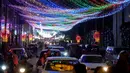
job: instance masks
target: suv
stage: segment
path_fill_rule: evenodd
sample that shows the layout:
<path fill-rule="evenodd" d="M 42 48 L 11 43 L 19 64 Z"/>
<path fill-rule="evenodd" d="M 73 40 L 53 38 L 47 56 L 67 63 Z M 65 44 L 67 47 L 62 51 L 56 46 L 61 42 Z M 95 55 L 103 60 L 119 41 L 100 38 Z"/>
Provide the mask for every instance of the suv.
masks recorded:
<path fill-rule="evenodd" d="M 102 67 L 102 73 L 103 73 L 108 71 L 108 67 L 106 63 L 104 63 L 104 61 L 101 55 L 95 54 L 83 54 L 79 60 L 80 62 L 81 63 L 87 66 L 86 67 L 88 73 L 92 72 L 101 70 Z M 99 70 L 97 70 L 97 69 L 98 69 Z"/>

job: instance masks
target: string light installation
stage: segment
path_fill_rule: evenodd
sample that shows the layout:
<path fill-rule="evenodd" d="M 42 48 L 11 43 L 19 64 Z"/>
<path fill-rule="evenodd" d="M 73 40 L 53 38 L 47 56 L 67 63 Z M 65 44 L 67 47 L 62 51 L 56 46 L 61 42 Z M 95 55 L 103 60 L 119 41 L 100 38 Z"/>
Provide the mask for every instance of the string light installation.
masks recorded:
<path fill-rule="evenodd" d="M 37 36 L 37 32 L 42 38 L 50 38 L 54 37 L 57 33 L 60 33 L 57 31 L 49 30 L 45 30 L 44 28 L 44 30 L 36 28 L 34 28 L 33 32 L 34 30 L 34 36 Z"/>
<path fill-rule="evenodd" d="M 19 11 L 19 13 L 25 20 L 26 21 L 31 25 L 36 28 L 45 29 L 55 30 L 60 31 L 65 31 L 70 30 L 74 26 L 82 22 L 84 22 L 92 19 L 101 18 L 112 15 L 113 14 L 121 10 L 127 6 L 130 2 L 130 0 L 15 0 L 19 5 L 10 4 L 9 6 L 10 6 L 18 11 Z M 42 25 L 39 25 L 39 21 L 40 23 Z"/>

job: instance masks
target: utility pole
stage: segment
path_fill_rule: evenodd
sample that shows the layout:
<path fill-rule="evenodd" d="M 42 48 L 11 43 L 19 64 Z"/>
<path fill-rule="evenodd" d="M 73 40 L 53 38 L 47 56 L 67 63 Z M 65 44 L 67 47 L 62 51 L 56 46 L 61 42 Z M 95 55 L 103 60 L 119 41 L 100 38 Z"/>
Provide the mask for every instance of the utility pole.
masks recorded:
<path fill-rule="evenodd" d="M 3 0 L 0 0 L 0 53 L 2 53 L 2 39 L 1 34 L 2 36 L 1 27 L 1 23 L 3 12 Z"/>

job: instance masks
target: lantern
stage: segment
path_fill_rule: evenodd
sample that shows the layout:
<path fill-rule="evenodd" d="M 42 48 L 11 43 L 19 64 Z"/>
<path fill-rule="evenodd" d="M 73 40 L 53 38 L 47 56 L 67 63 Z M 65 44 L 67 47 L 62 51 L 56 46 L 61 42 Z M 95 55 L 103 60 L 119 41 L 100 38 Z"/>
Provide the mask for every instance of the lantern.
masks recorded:
<path fill-rule="evenodd" d="M 94 41 L 99 43 L 100 41 L 100 34 L 97 30 L 96 32 L 94 32 L 93 38 L 96 40 Z"/>
<path fill-rule="evenodd" d="M 26 34 L 22 34 L 22 41 L 24 42 L 26 39 Z"/>
<path fill-rule="evenodd" d="M 29 41 L 32 41 L 33 39 L 33 35 L 31 34 L 29 34 Z"/>
<path fill-rule="evenodd" d="M 8 42 L 9 32 L 10 31 L 4 30 L 2 32 L 1 38 L 2 36 L 2 41 L 4 42 Z"/>
<path fill-rule="evenodd" d="M 82 38 L 78 35 L 77 34 L 76 39 L 77 43 L 80 43 L 81 39 Z"/>

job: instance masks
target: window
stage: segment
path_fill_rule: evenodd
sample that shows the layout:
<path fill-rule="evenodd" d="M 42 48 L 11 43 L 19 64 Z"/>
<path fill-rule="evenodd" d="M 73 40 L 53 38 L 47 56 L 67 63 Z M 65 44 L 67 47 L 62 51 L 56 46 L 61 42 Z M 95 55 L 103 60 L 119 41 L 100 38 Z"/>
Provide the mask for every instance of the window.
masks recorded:
<path fill-rule="evenodd" d="M 59 49 L 61 51 L 65 51 L 65 48 L 52 48 L 55 49 Z"/>
<path fill-rule="evenodd" d="M 83 56 L 82 60 L 81 61 L 81 62 L 88 63 L 102 63 L 103 61 L 102 57 L 100 56 Z"/>
<path fill-rule="evenodd" d="M 49 60 L 47 63 L 45 70 L 54 71 L 72 71 L 74 67 L 73 68 L 74 64 L 76 64 L 79 62 L 76 60 Z"/>

